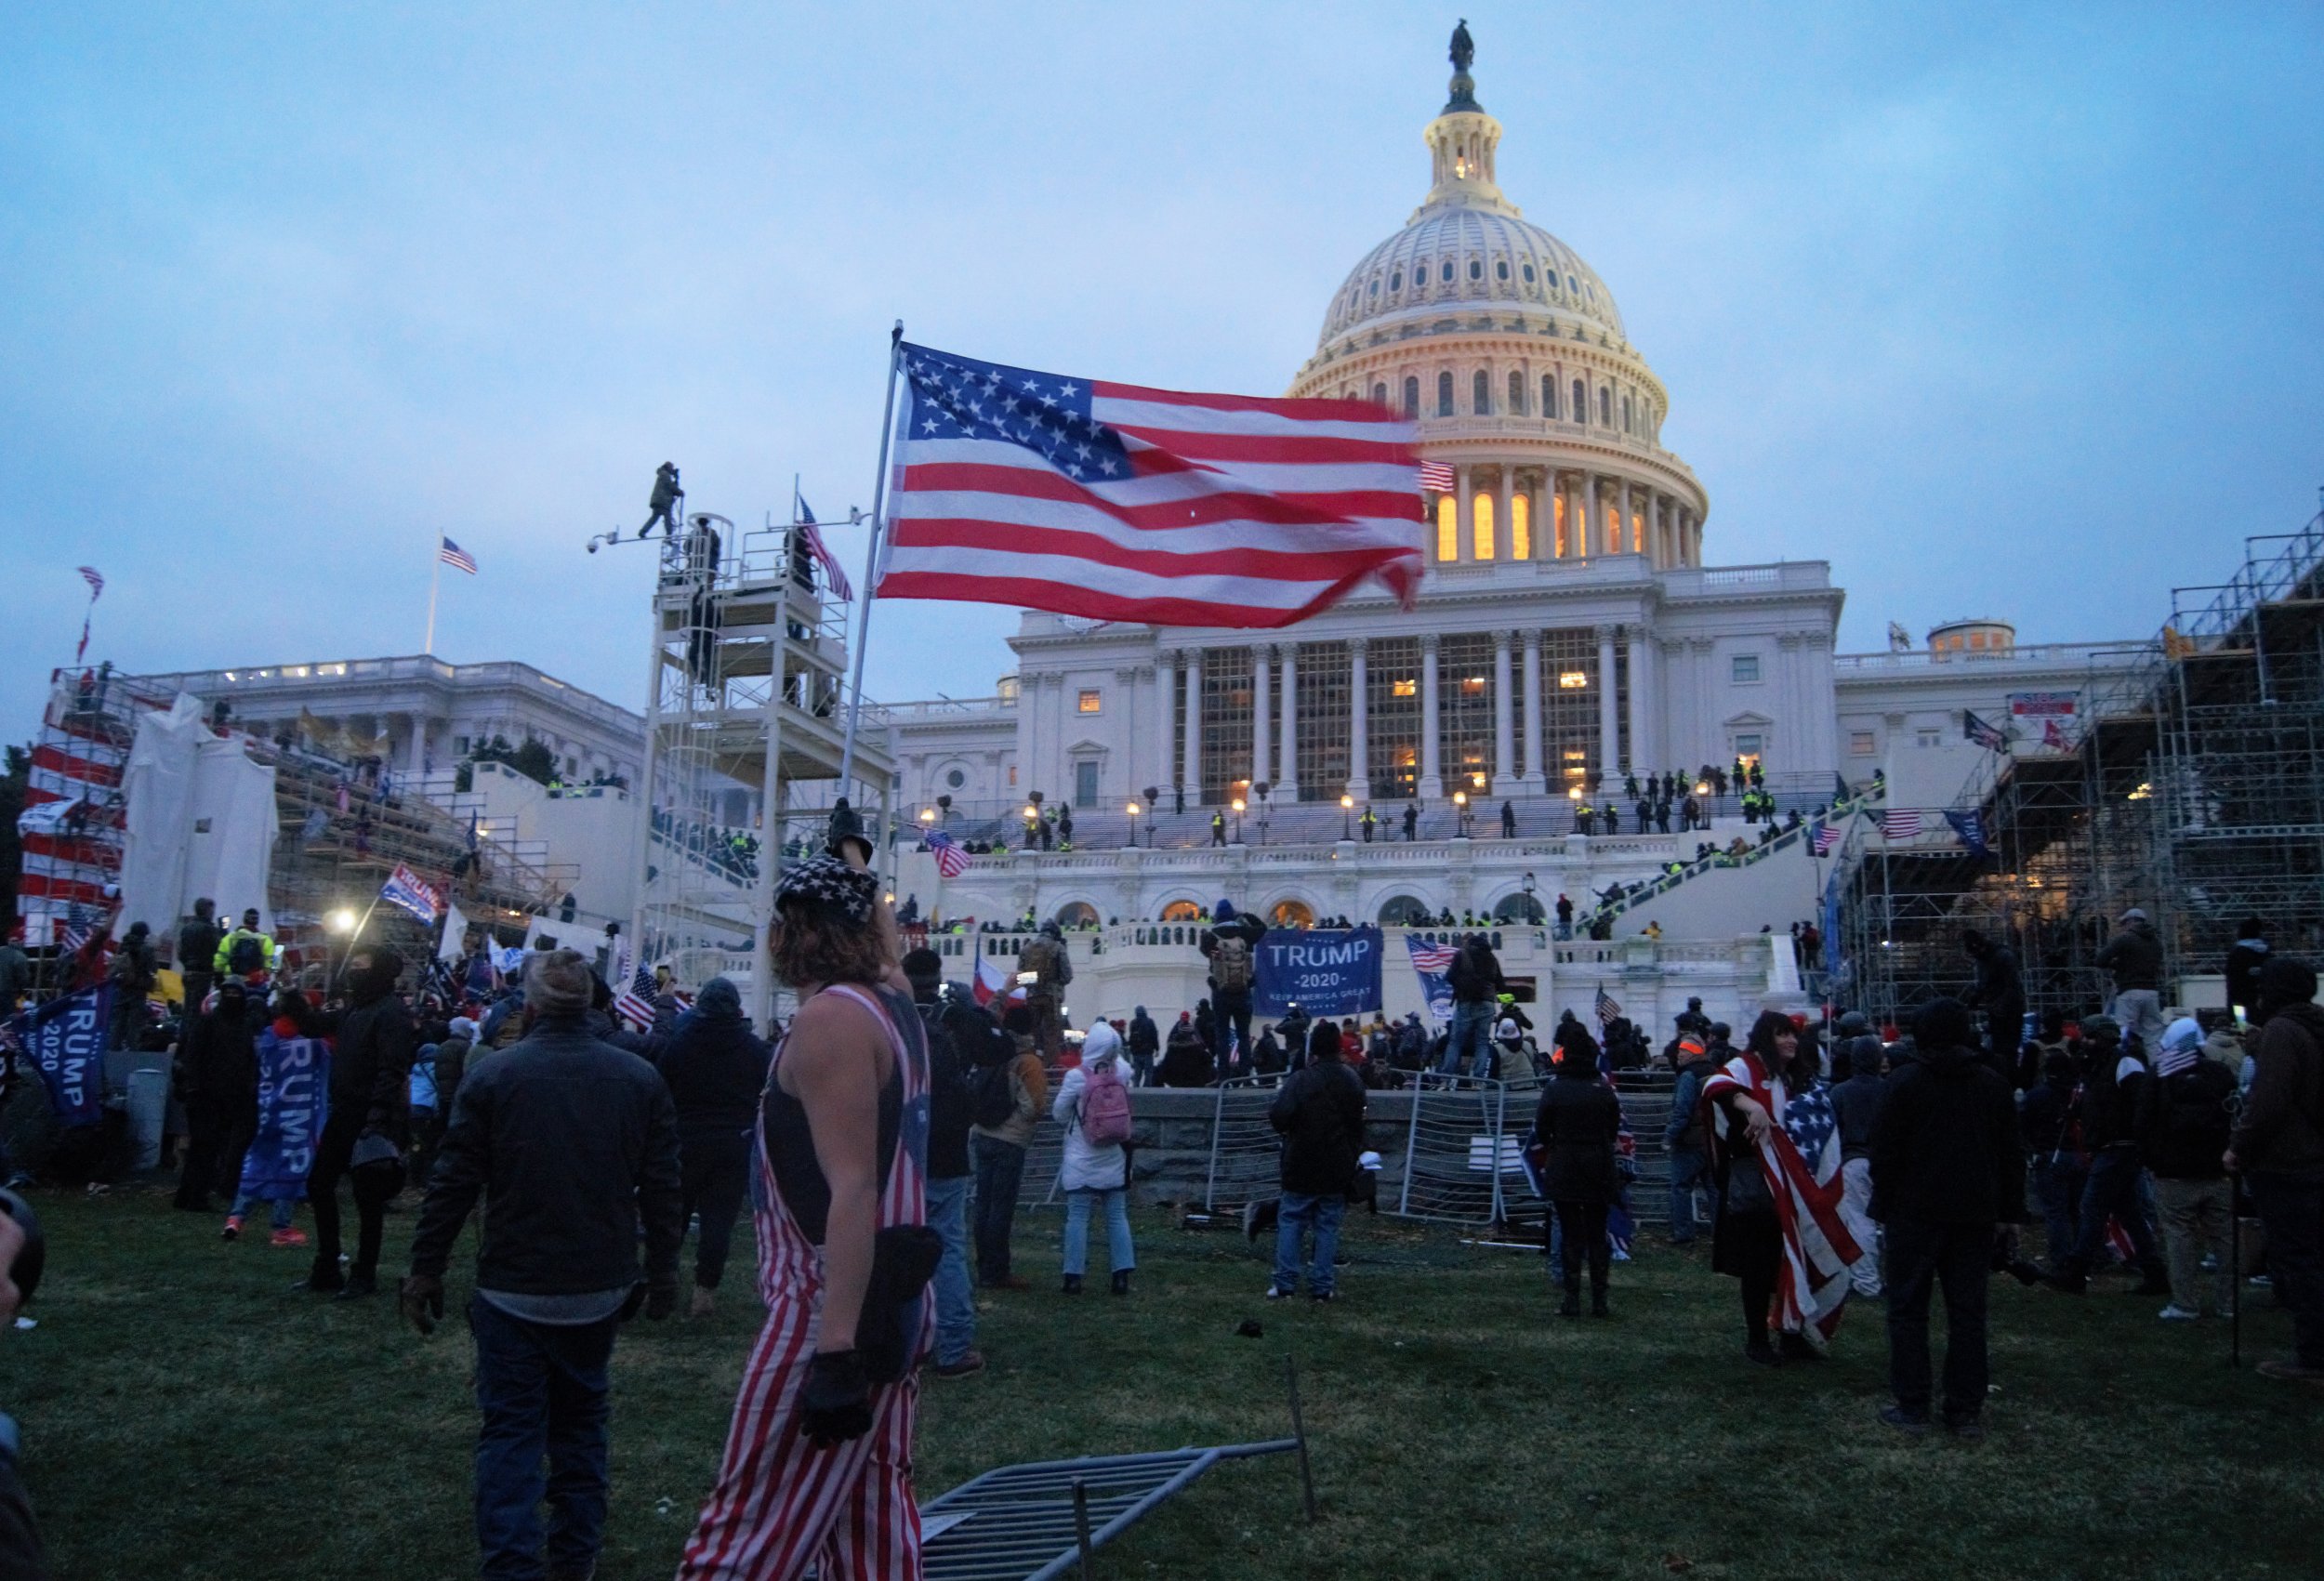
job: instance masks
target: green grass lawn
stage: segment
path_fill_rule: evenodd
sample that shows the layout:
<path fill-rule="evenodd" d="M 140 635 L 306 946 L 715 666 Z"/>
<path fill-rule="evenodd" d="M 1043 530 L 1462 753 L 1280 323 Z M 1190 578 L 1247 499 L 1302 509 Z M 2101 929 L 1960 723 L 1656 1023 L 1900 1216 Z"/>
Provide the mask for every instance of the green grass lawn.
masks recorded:
<path fill-rule="evenodd" d="M 1287 1432 L 1283 1357 L 1301 1366 L 1324 1519 L 1304 1525 L 1288 1456 L 1226 1465 L 1099 1558 L 1102 1576 L 1274 1578 L 1604 1576 L 1870 1577 L 2312 1576 L 2324 1573 L 2324 1393 L 2228 1370 L 2225 1324 L 2161 1325 L 2156 1307 L 2104 1281 L 2085 1301 L 1996 1285 L 1995 1394 L 1986 1444 L 1903 1441 L 1877 1423 L 1886 1356 L 1873 1313 L 1853 1312 L 1828 1364 L 1766 1373 L 1741 1363 L 1733 1285 L 1688 1256 L 1655 1249 L 1617 1269 L 1613 1321 L 1554 1319 L 1538 1256 L 1468 1248 L 1450 1232 L 1352 1219 L 1342 1304 L 1267 1306 L 1264 1266 L 1232 1235 L 1173 1232 L 1152 1211 L 1137 1217 L 1142 1263 L 1132 1299 L 1054 1293 L 1056 1217 L 1023 1221 L 1019 1265 L 1044 1288 L 988 1301 L 981 1322 L 989 1371 L 923 1393 L 918 1484 L 925 1497 L 1006 1461 L 1270 1438 Z M 215 1240 L 217 1221 L 169 1212 L 164 1196 L 126 1189 L 101 1201 L 40 1196 L 52 1250 L 34 1329 L 0 1341 L 0 1404 L 17 1414 L 57 1574 L 70 1581 L 357 1576 L 429 1581 L 475 1574 L 468 1490 L 469 1342 L 457 1322 L 425 1342 L 397 1325 L 390 1300 L 336 1305 L 287 1294 L 302 1257 Z M 758 1316 L 746 1266 L 729 1273 L 727 1309 L 706 1324 L 635 1324 L 615 1351 L 613 1513 L 603 1581 L 667 1576 L 712 1477 L 740 1365 Z M 2280 1316 L 2246 1313 L 2247 1358 L 2285 1348 Z M 390 1219 L 390 1264 L 400 1261 L 412 1219 Z M 1264 1322 L 1263 1339 L 1235 1336 L 1246 1316 Z"/>

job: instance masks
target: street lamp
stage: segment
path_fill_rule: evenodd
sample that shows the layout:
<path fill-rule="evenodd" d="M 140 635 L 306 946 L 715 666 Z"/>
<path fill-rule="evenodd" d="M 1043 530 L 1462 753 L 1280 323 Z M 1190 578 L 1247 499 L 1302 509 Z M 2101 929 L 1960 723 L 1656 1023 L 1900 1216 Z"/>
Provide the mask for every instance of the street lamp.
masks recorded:
<path fill-rule="evenodd" d="M 345 935 L 352 933 L 358 924 L 356 915 L 351 908 L 342 906 L 328 913 L 325 919 L 327 929 L 335 934 Z"/>
<path fill-rule="evenodd" d="M 1037 806 L 1028 803 L 1023 809 L 1022 814 L 1025 827 L 1025 849 L 1029 850 L 1035 848 L 1037 841 L 1037 831 L 1039 815 Z"/>
<path fill-rule="evenodd" d="M 1353 795 L 1344 793 L 1340 799 L 1343 811 L 1343 841 L 1353 841 L 1352 811 L 1353 803 Z"/>
<path fill-rule="evenodd" d="M 1127 810 L 1129 821 L 1129 829 L 1127 849 L 1137 849 L 1137 823 L 1141 810 L 1141 804 L 1134 799 L 1128 802 Z"/>
<path fill-rule="evenodd" d="M 1457 812 L 1457 835 L 1460 837 L 1467 837 L 1469 832 L 1468 825 L 1468 797 L 1465 791 L 1456 790 L 1452 797 Z"/>
<path fill-rule="evenodd" d="M 1231 804 L 1231 808 L 1235 816 L 1235 843 L 1240 845 L 1243 841 L 1241 819 L 1247 804 L 1242 797 L 1235 797 Z"/>

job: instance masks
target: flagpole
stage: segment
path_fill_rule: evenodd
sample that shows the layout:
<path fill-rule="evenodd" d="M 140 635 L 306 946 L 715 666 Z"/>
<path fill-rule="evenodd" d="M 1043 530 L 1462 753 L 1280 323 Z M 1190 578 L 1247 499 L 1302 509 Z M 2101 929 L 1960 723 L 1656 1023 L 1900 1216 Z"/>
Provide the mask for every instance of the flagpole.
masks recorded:
<path fill-rule="evenodd" d="M 435 624 L 442 559 L 442 534 L 440 533 L 438 553 L 431 560 L 431 575 L 426 635 L 423 650 L 424 656 L 432 656 L 433 631 Z"/>
<path fill-rule="evenodd" d="M 865 568 L 852 669 L 852 701 L 844 733 L 838 777 L 838 795 L 848 795 L 862 705 L 862 684 L 874 580 L 880 545 L 898 372 L 900 367 L 903 322 L 899 318 L 892 326 L 890 365 Z"/>

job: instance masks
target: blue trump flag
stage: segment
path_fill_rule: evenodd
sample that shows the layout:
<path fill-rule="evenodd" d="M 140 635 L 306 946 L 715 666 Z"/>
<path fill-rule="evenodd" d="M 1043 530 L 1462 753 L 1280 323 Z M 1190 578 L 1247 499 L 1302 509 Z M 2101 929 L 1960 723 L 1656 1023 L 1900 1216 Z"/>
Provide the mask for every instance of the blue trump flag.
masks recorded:
<path fill-rule="evenodd" d="M 268 1202 L 302 1200 L 320 1136 L 328 1115 L 329 1048 L 321 1038 L 282 1037 L 270 1026 L 256 1039 L 259 1074 L 257 1130 L 244 1159 L 240 1188 L 244 1194 Z"/>
<path fill-rule="evenodd" d="M 14 1019 L 12 1023 L 20 1047 L 41 1074 L 57 1120 L 65 1127 L 95 1125 L 102 1119 L 103 1055 L 112 992 L 110 984 L 102 984 L 52 1000 Z"/>
<path fill-rule="evenodd" d="M 1271 929 L 1255 948 L 1254 1012 L 1268 1019 L 1283 1016 L 1294 1002 L 1314 1016 L 1350 1016 L 1379 1008 L 1381 1004 L 1381 932 L 1376 926 L 1345 930 Z"/>

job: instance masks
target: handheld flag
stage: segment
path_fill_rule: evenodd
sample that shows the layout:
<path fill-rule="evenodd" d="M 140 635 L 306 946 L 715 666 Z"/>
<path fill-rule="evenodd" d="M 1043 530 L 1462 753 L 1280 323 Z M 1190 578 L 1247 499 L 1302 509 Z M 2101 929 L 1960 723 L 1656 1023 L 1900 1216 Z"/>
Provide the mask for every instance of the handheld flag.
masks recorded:
<path fill-rule="evenodd" d="M 615 1013 L 632 1021 L 641 1029 L 651 1029 L 656 1017 L 653 1002 L 654 976 L 649 968 L 640 965 L 628 985 L 615 998 L 612 1007 Z"/>
<path fill-rule="evenodd" d="M 1407 950 L 1419 982 L 1423 1000 L 1433 1020 L 1448 1020 L 1452 1012 L 1452 995 L 1446 975 L 1458 954 L 1457 947 L 1448 944 L 1427 942 L 1408 933 L 1406 939 Z"/>
<path fill-rule="evenodd" d="M 432 925 L 442 912 L 442 896 L 438 889 L 422 879 L 405 864 L 398 863 L 384 886 L 379 898 L 427 924 Z"/>
<path fill-rule="evenodd" d="M 826 586 L 832 594 L 844 603 L 853 599 L 852 587 L 838 559 L 821 534 L 817 521 L 803 497 L 797 497 L 799 520 L 795 525 L 804 544 L 823 571 Z"/>
<path fill-rule="evenodd" d="M 101 594 L 105 585 L 103 576 L 93 566 L 82 565 L 77 571 L 90 588 L 90 608 L 85 614 L 84 628 L 76 650 L 75 664 L 79 664 L 84 659 L 90 633 L 90 623 L 94 604 Z"/>
<path fill-rule="evenodd" d="M 1415 426 L 1367 400 L 1289 400 L 1162 390 L 1004 366 L 905 343 L 888 506 L 890 528 L 874 592 L 879 597 L 997 602 L 1103 620 L 1238 627 L 1283 627 L 1317 613 L 1375 577 L 1409 605 L 1421 574 Z"/>
<path fill-rule="evenodd" d="M 478 565 L 473 556 L 462 548 L 446 535 L 441 538 L 440 560 L 469 574 L 478 574 Z"/>
<path fill-rule="evenodd" d="M 1621 1006 L 1606 993 L 1601 986 L 1596 993 L 1595 1003 L 1596 1015 L 1602 1025 L 1606 1025 L 1622 1014 Z"/>

